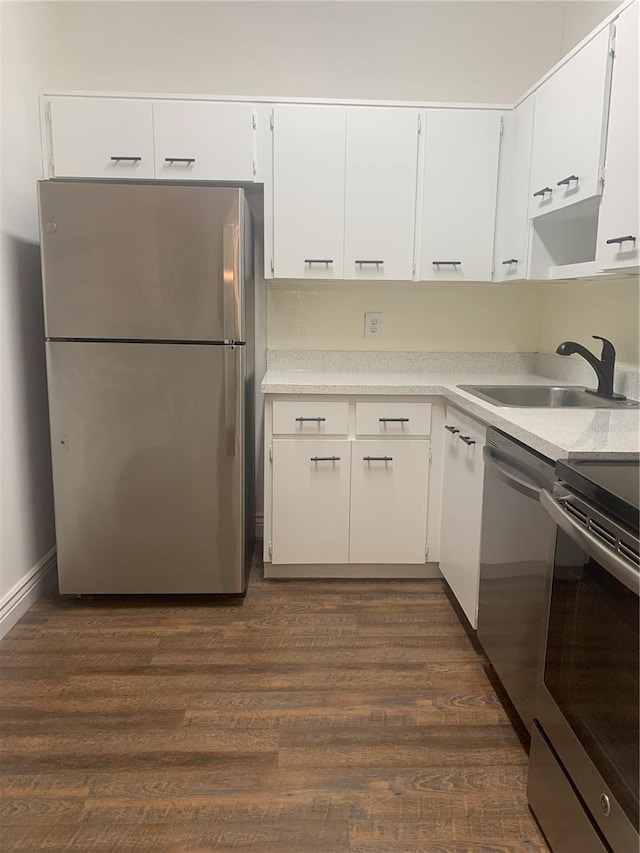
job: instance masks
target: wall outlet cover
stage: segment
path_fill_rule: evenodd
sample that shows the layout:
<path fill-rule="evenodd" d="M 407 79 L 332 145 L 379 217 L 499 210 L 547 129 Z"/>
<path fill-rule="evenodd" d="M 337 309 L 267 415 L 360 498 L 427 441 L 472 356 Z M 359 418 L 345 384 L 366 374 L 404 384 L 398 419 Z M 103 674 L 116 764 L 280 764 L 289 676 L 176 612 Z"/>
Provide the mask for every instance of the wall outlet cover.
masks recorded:
<path fill-rule="evenodd" d="M 364 335 L 365 339 L 378 339 L 382 337 L 382 312 L 365 312 L 364 319 Z"/>

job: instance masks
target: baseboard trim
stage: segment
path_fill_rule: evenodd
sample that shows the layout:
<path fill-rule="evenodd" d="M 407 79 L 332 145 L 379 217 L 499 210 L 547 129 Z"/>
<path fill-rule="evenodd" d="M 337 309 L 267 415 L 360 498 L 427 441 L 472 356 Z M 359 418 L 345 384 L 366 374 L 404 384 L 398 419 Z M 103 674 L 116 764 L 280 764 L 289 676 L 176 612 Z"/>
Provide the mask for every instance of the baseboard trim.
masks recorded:
<path fill-rule="evenodd" d="M 352 579 L 425 579 L 442 578 L 439 568 L 437 563 L 415 564 L 316 564 L 312 565 L 300 564 L 275 565 L 271 563 L 264 563 L 264 579 L 309 579 L 313 578 Z"/>
<path fill-rule="evenodd" d="M 46 587 L 54 581 L 56 572 L 56 548 L 54 547 L 22 578 L 6 593 L 0 601 L 0 639 L 12 628 L 28 609 L 42 594 Z"/>

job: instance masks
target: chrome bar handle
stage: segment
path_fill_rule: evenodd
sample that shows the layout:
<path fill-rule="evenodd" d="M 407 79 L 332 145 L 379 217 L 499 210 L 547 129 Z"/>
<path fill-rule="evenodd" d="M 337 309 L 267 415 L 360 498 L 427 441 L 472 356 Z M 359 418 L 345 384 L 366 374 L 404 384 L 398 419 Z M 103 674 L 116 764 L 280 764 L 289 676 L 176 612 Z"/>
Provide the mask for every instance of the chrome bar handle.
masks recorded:
<path fill-rule="evenodd" d="M 240 359 L 238 351 L 240 348 L 228 344 L 224 349 L 224 410 L 226 447 L 227 455 L 235 456 L 237 445 L 237 400 L 238 384 L 236 373 Z"/>
<path fill-rule="evenodd" d="M 309 265 L 316 264 L 324 264 L 326 265 L 333 264 L 333 259 L 304 259 L 304 263 Z"/>
<path fill-rule="evenodd" d="M 467 445 L 469 446 L 477 444 L 475 440 L 471 439 L 471 437 L 467 435 L 460 435 L 457 437 Z"/>
<path fill-rule="evenodd" d="M 533 193 L 533 197 L 544 197 L 547 193 L 552 194 L 553 190 L 551 187 L 545 187 Z"/>
<path fill-rule="evenodd" d="M 433 260 L 432 263 L 433 266 L 454 266 L 454 267 L 462 265 L 462 261 L 455 261 Z"/>
<path fill-rule="evenodd" d="M 410 419 L 407 417 L 380 417 L 378 422 L 385 423 L 393 422 L 402 423 L 408 423 Z"/>
<path fill-rule="evenodd" d="M 387 456 L 375 457 L 377 456 L 364 456 L 362 461 L 368 462 L 379 461 L 384 462 L 388 462 L 393 461 L 393 457 Z"/>
<path fill-rule="evenodd" d="M 223 333 L 225 342 L 231 342 L 238 339 L 240 324 L 239 313 L 240 309 L 240 298 L 238 282 L 238 268 L 237 231 L 235 225 L 226 223 L 223 227 Z"/>
<path fill-rule="evenodd" d="M 540 501 L 542 506 L 559 528 L 597 563 L 636 595 L 640 597 L 640 574 L 637 570 L 615 551 L 610 549 L 578 522 L 574 520 L 548 490 L 541 490 Z"/>
<path fill-rule="evenodd" d="M 512 258 L 510 259 L 504 260 L 501 265 L 511 265 L 516 264 L 518 263 L 518 259 Z"/>
<path fill-rule="evenodd" d="M 606 240 L 606 244 L 608 245 L 615 244 L 619 244 L 621 247 L 623 243 L 627 242 L 631 242 L 636 243 L 636 237 L 632 235 L 629 235 L 621 237 L 613 238 Z"/>
<path fill-rule="evenodd" d="M 557 186 L 569 186 L 571 182 L 579 182 L 579 177 L 573 174 L 562 179 L 557 182 Z"/>
<path fill-rule="evenodd" d="M 326 417 L 295 417 L 295 421 L 300 423 L 307 422 L 316 422 L 318 423 L 326 421 Z"/>
<path fill-rule="evenodd" d="M 461 431 L 457 428 L 453 426 L 449 425 L 445 425 L 445 429 L 447 430 L 454 435 L 460 432 Z"/>
<path fill-rule="evenodd" d="M 110 160 L 115 162 L 126 161 L 132 162 L 133 163 L 142 161 L 142 156 L 110 156 Z"/>
<path fill-rule="evenodd" d="M 337 456 L 330 456 L 324 457 L 318 456 L 310 457 L 310 461 L 317 463 L 318 462 L 322 462 L 326 461 L 333 462 L 340 461 L 341 457 Z"/>
<path fill-rule="evenodd" d="M 165 157 L 165 162 L 170 163 L 179 163 L 192 164 L 196 162 L 195 158 L 170 157 Z"/>
<path fill-rule="evenodd" d="M 379 266 L 384 264 L 384 260 L 371 260 L 364 259 L 360 260 L 355 260 L 355 265 L 374 265 Z"/>

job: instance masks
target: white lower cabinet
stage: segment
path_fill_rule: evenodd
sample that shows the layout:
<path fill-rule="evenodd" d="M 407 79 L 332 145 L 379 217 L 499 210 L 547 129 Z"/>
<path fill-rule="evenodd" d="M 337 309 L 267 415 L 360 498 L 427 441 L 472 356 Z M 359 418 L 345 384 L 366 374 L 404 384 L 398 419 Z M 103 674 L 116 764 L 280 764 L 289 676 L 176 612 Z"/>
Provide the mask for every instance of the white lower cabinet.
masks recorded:
<path fill-rule="evenodd" d="M 435 577 L 436 568 L 426 566 L 431 452 L 430 428 L 433 403 L 425 401 L 396 400 L 363 401 L 329 400 L 317 397 L 267 399 L 265 414 L 265 559 L 268 577 L 317 576 Z"/>
<path fill-rule="evenodd" d="M 349 516 L 351 444 L 349 440 L 318 440 L 274 439 L 273 444 L 273 477 L 272 484 L 273 506 L 272 524 L 273 532 L 273 561 L 277 563 L 318 564 L 347 563 L 349 558 Z"/>
<path fill-rule="evenodd" d="M 480 561 L 480 542 L 484 470 L 483 452 L 486 436 L 486 428 L 448 406 L 445 421 L 442 509 L 441 515 L 440 567 L 442 573 L 473 628 L 477 628 L 477 619 Z"/>
<path fill-rule="evenodd" d="M 350 563 L 425 563 L 425 555 L 429 466 L 429 441 L 387 440 L 354 440 L 352 448 L 351 488 Z"/>

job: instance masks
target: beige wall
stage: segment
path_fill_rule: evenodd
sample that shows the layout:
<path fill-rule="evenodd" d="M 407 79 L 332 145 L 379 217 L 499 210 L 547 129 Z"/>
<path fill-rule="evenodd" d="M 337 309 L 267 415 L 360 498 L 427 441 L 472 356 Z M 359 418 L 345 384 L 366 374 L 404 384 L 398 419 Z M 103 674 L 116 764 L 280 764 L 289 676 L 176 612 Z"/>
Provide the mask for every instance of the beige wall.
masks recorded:
<path fill-rule="evenodd" d="M 51 35 L 58 57 L 49 70 L 48 87 L 59 88 L 258 95 L 512 103 L 595 25 L 617 6 L 616 2 L 425 2 L 373 2 L 53 2 L 56 25 Z"/>
<path fill-rule="evenodd" d="M 540 324 L 539 352 L 553 353 L 559 343 L 565 340 L 575 340 L 600 355 L 601 344 L 590 337 L 595 334 L 609 339 L 615 344 L 618 362 L 638 367 L 640 361 L 639 356 L 640 321 L 639 294 L 640 287 L 638 277 L 613 281 L 592 282 L 588 281 L 560 283 L 544 286 Z"/>
<path fill-rule="evenodd" d="M 269 285 L 267 323 L 269 348 L 278 349 L 469 351 L 532 352 L 537 350 L 543 288 L 535 285 L 400 283 L 367 283 L 275 282 Z M 364 311 L 383 311 L 383 334 L 380 340 L 364 340 Z"/>
<path fill-rule="evenodd" d="M 0 608 L 10 592 L 55 544 L 51 487 L 48 424 L 44 360 L 43 323 L 35 182 L 41 177 L 37 91 L 44 83 L 50 60 L 50 21 L 47 8 L 25 4 L 1 6 L 1 133 L 2 153 L 0 301 Z"/>

